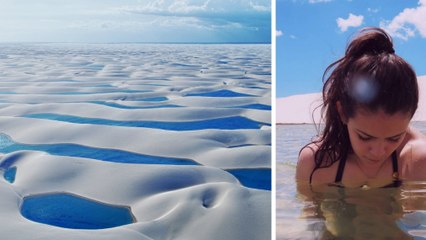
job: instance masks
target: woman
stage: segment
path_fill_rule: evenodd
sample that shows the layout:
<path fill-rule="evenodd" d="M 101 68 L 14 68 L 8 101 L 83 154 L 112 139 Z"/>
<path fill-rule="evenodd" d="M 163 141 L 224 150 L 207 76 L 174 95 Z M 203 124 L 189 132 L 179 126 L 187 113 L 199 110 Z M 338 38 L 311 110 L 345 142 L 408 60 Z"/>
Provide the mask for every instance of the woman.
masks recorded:
<path fill-rule="evenodd" d="M 426 137 L 408 125 L 417 108 L 418 98 L 418 89 L 416 75 L 411 66 L 400 57 L 395 54 L 391 37 L 385 32 L 378 28 L 365 28 L 350 43 L 346 50 L 344 57 L 333 63 L 326 70 L 324 76 L 325 81 L 323 89 L 323 105 L 322 112 L 325 123 L 320 137 L 303 148 L 300 153 L 297 167 L 296 178 L 299 183 L 308 182 L 313 185 L 322 184 L 330 184 L 352 188 L 361 187 L 369 188 L 374 187 L 399 186 L 402 180 L 426 180 Z"/>

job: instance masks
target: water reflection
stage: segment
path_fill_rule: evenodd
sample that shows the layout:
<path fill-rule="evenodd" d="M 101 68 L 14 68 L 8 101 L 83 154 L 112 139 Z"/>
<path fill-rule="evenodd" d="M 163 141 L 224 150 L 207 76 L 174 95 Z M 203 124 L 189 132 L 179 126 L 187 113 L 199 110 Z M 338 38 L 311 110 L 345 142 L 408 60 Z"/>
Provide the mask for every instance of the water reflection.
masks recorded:
<path fill-rule="evenodd" d="M 366 190 L 358 189 L 349 189 L 326 186 L 318 186 L 312 187 L 306 184 L 298 184 L 297 188 L 298 192 L 297 198 L 304 203 L 301 213 L 300 218 L 306 221 L 306 229 L 310 234 L 312 239 L 422 239 L 421 236 L 426 236 L 426 182 L 411 182 L 405 184 L 400 188 L 379 188 Z"/>

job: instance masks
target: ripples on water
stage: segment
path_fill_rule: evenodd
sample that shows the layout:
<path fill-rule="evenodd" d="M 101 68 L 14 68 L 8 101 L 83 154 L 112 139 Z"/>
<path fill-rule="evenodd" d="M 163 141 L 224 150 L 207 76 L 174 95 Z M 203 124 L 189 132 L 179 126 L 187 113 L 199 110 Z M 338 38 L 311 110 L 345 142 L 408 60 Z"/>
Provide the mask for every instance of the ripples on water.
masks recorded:
<path fill-rule="evenodd" d="M 324 186 L 312 188 L 308 185 L 296 186 L 294 179 L 298 153 L 301 147 L 308 143 L 316 133 L 314 125 L 277 125 L 277 191 L 276 195 L 277 201 L 277 239 L 426 239 L 426 182 L 406 182 L 399 188 L 385 188 L 365 190 L 357 189 L 347 189 Z M 426 134 L 426 122 L 414 122 L 412 126 Z"/>

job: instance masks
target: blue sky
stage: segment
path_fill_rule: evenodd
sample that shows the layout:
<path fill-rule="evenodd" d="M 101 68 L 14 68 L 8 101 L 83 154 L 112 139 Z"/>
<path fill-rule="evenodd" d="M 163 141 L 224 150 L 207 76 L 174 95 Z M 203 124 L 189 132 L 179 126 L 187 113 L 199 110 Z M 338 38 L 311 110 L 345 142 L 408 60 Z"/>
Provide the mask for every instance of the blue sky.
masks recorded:
<path fill-rule="evenodd" d="M 384 27 L 393 37 L 395 52 L 411 64 L 418 75 L 426 75 L 426 0 L 368 0 L 277 0 L 276 5 L 276 67 L 277 71 L 276 82 L 277 97 L 283 97 L 298 94 L 320 92 L 322 87 L 322 75 L 326 67 L 334 61 L 343 56 L 345 48 L 351 36 L 363 27 L 370 26 Z"/>
<path fill-rule="evenodd" d="M 271 4 L 270 0 L 140 0 L 9 0 L 0 0 L 0 42 L 217 42 L 271 43 Z"/>

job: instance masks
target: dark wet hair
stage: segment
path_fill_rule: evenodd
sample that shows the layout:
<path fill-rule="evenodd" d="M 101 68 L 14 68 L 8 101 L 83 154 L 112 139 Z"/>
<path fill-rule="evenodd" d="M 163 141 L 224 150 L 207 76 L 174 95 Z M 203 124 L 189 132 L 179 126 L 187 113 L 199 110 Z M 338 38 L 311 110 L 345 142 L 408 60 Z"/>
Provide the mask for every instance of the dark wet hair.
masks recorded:
<path fill-rule="evenodd" d="M 323 103 L 321 112 L 324 123 L 322 133 L 318 140 L 314 141 L 319 147 L 315 154 L 315 168 L 311 176 L 316 169 L 330 166 L 335 162 L 346 158 L 352 151 L 347 128 L 340 118 L 337 108 L 337 102 L 341 103 L 343 114 L 346 119 L 354 117 L 359 108 L 374 113 L 380 109 L 389 114 L 400 112 L 407 113 L 412 117 L 417 109 L 418 99 L 418 90 L 416 74 L 411 66 L 394 52 L 392 38 L 383 30 L 379 28 L 364 28 L 355 36 L 346 49 L 345 56 L 328 66 L 325 71 L 323 77 L 324 84 L 323 89 Z"/>

